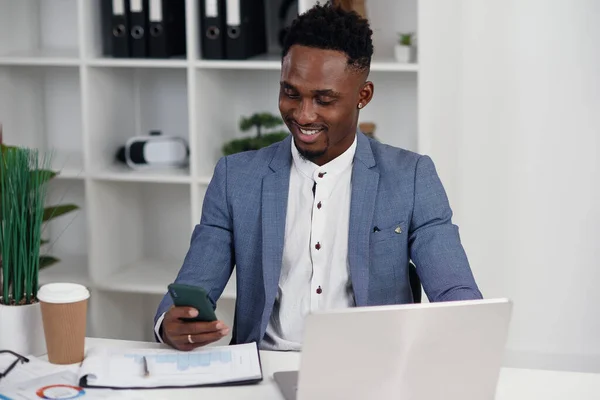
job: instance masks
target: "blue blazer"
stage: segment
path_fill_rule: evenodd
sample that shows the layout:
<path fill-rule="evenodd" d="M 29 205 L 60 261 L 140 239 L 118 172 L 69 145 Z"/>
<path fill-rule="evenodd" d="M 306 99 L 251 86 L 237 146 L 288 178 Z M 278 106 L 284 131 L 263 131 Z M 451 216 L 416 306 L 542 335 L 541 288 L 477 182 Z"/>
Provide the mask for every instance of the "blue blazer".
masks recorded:
<path fill-rule="evenodd" d="M 359 132 L 352 173 L 348 261 L 351 281 L 357 306 L 365 306 L 410 303 L 413 299 L 408 276 L 409 259 L 414 262 L 426 294 L 431 302 L 476 299 L 482 298 L 471 271 L 467 258 L 460 241 L 458 229 L 451 221 L 452 213 L 445 191 L 430 158 L 380 143 Z M 198 285 L 207 290 L 211 302 L 215 305 L 236 266 L 237 294 L 232 343 L 260 342 L 264 335 L 277 292 L 282 260 L 291 161 L 291 136 L 282 141 L 260 150 L 241 153 L 221 158 L 217 164 L 204 198 L 201 221 L 194 229 L 188 253 L 175 282 Z M 158 308 L 155 320 L 173 304 L 166 294 Z"/>

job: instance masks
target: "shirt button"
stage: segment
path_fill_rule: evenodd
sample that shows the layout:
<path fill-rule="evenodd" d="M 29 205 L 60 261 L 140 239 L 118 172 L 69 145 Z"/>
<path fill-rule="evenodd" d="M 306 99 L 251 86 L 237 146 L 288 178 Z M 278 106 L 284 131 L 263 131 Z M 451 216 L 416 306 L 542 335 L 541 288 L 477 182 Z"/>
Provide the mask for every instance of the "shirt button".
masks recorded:
<path fill-rule="evenodd" d="M 319 174 L 318 172 L 318 177 L 321 178 L 323 178 L 326 173 L 327 172 L 320 172 Z"/>
<path fill-rule="evenodd" d="M 322 290 L 320 286 L 316 289 L 316 293 L 319 294 L 323 293 L 322 292 Z"/>
<path fill-rule="evenodd" d="M 322 205 L 320 201 L 317 205 L 317 208 L 320 209 L 321 209 Z"/>
<path fill-rule="evenodd" d="M 320 243 L 318 242 L 315 246 L 316 250 L 319 250 L 321 247 Z"/>

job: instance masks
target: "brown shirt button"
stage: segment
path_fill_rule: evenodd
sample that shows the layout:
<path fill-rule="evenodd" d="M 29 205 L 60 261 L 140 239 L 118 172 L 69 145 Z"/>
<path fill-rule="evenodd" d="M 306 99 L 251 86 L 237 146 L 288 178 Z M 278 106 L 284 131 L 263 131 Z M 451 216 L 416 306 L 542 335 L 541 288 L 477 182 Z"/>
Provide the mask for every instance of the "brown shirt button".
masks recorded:
<path fill-rule="evenodd" d="M 320 202 L 317 204 L 317 208 L 320 209 L 321 209 L 322 205 L 322 203 Z"/>
<path fill-rule="evenodd" d="M 327 172 L 320 172 L 319 174 L 318 172 L 318 177 L 321 178 L 323 178 L 326 173 Z"/>
<path fill-rule="evenodd" d="M 319 294 L 323 293 L 322 292 L 322 290 L 320 286 L 316 289 L 316 293 Z"/>
<path fill-rule="evenodd" d="M 319 242 L 315 245 L 316 250 L 320 250 L 321 246 Z"/>

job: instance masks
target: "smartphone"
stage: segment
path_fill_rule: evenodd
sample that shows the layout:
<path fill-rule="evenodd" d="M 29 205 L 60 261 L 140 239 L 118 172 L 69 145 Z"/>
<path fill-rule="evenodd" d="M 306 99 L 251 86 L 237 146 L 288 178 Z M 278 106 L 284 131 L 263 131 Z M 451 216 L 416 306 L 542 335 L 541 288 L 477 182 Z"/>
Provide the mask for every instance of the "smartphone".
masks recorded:
<path fill-rule="evenodd" d="M 168 286 L 168 291 L 172 299 L 175 306 L 179 306 L 192 307 L 198 310 L 198 316 L 193 318 L 182 318 L 180 319 L 187 322 L 194 321 L 210 322 L 217 320 L 212 304 L 209 299 L 206 291 L 201 287 L 177 283 L 173 283 Z"/>

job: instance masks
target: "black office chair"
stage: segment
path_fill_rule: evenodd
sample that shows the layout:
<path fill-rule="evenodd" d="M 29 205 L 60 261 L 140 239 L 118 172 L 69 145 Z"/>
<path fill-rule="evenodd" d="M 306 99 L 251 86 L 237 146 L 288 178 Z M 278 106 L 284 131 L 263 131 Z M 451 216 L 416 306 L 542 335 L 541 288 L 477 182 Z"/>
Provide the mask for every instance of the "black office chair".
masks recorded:
<path fill-rule="evenodd" d="M 422 296 L 421 283 L 420 279 L 417 272 L 415 264 L 411 261 L 409 261 L 409 281 L 412 293 L 413 293 L 413 303 L 421 303 Z"/>

